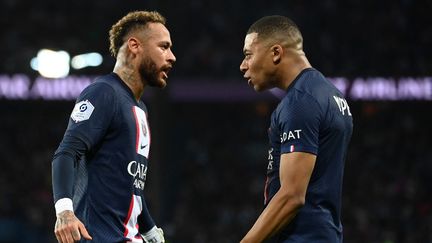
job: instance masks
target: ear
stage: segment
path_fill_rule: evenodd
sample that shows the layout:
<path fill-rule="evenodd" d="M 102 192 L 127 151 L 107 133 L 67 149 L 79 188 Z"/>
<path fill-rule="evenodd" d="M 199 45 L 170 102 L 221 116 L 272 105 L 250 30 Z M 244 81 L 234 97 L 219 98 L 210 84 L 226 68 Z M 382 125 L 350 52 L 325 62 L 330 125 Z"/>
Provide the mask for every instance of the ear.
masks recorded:
<path fill-rule="evenodd" d="M 137 54 L 140 44 L 140 43 L 138 39 L 134 37 L 130 37 L 127 41 L 127 45 L 130 52 L 134 54 Z"/>
<path fill-rule="evenodd" d="M 272 59 L 275 64 L 277 64 L 281 61 L 282 57 L 284 51 L 281 45 L 274 45 L 271 47 Z"/>

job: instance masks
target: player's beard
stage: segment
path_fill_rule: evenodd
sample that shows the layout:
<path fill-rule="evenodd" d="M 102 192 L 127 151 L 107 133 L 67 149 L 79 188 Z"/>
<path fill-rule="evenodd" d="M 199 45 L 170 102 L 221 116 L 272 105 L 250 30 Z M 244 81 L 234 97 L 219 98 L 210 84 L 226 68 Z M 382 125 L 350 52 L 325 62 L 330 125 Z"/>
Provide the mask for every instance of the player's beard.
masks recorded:
<path fill-rule="evenodd" d="M 147 57 L 143 61 L 140 66 L 139 70 L 142 80 L 145 80 L 149 86 L 162 88 L 166 86 L 166 82 L 159 77 L 159 73 L 162 71 L 158 69 L 155 63 L 151 58 Z"/>

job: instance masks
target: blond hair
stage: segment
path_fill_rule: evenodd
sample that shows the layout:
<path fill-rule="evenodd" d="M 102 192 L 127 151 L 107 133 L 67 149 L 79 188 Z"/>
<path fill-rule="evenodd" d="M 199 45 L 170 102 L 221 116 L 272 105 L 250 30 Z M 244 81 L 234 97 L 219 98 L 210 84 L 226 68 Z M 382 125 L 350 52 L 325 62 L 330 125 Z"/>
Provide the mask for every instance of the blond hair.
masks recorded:
<path fill-rule="evenodd" d="M 160 23 L 164 25 L 166 24 L 166 19 L 159 13 L 155 11 L 135 11 L 129 13 L 125 16 L 120 19 L 117 23 L 112 26 L 109 32 L 110 50 L 112 56 L 117 57 L 118 52 L 120 48 L 123 44 L 125 40 L 125 38 L 130 32 L 135 30 L 139 28 L 145 28 L 148 23 Z"/>

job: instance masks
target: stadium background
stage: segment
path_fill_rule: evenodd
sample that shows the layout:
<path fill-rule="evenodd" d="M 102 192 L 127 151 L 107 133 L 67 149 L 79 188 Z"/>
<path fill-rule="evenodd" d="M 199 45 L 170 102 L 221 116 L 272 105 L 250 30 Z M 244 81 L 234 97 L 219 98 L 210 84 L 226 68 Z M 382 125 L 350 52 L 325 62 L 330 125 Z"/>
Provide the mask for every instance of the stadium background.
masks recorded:
<path fill-rule="evenodd" d="M 107 33 L 111 25 L 130 10 L 142 9 L 157 10 L 167 17 L 177 59 L 166 90 L 147 90 L 144 99 L 149 109 L 153 140 L 150 170 L 146 186 L 150 209 L 159 225 L 164 228 L 167 240 L 174 243 L 189 242 L 238 242 L 260 213 L 267 152 L 267 136 L 268 118 L 279 99 L 270 93 L 254 94 L 247 85 L 239 71 L 245 32 L 250 24 L 263 15 L 280 14 L 289 16 L 297 22 L 304 35 L 306 53 L 312 65 L 330 77 L 344 77 L 351 80 L 361 77 L 381 77 L 397 80 L 404 77 L 422 78 L 432 76 L 432 32 L 431 1 L 402 0 L 290 1 L 210 1 L 203 0 L 177 1 L 100 0 L 63 2 L 51 0 L 29 1 L 3 0 L 0 4 L 0 23 L 2 27 L 0 42 L 0 77 L 5 78 L 21 73 L 34 80 L 40 75 L 30 68 L 29 61 L 43 48 L 66 50 L 72 55 L 94 51 L 101 53 L 104 59 L 102 66 L 71 71 L 70 75 L 100 75 L 111 71 L 114 60 L 109 57 Z M 432 167 L 430 97 L 407 100 L 394 98 L 351 99 L 348 95 L 355 127 L 346 165 L 343 199 L 344 238 L 347 243 L 373 243 L 432 242 Z M 0 99 L 0 242 L 54 242 L 53 228 L 55 220 L 51 189 L 51 157 L 61 139 L 74 104 L 73 100 L 15 99 L 2 95 Z"/>

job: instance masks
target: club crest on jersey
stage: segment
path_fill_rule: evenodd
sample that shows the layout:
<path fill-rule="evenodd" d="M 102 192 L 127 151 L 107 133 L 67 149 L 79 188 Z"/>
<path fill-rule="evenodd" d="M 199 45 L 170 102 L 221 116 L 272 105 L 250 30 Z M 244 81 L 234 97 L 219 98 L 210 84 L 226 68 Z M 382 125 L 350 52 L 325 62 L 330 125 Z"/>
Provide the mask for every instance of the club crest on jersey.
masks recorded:
<path fill-rule="evenodd" d="M 75 104 L 74 108 L 71 114 L 71 116 L 72 120 L 76 122 L 76 123 L 87 120 L 89 119 L 91 115 L 95 108 L 91 103 L 90 101 L 86 100 L 85 101 L 81 101 Z"/>
<path fill-rule="evenodd" d="M 147 129 L 145 124 L 147 123 L 144 121 L 142 121 L 141 124 L 142 133 L 144 137 L 147 137 Z"/>
<path fill-rule="evenodd" d="M 137 106 L 133 106 L 133 111 L 137 129 L 136 132 L 136 149 L 137 153 L 142 155 L 147 158 L 148 158 L 149 153 L 150 137 L 150 133 L 148 125 L 147 118 L 145 113 L 142 109 Z"/>
<path fill-rule="evenodd" d="M 281 143 L 283 143 L 290 140 L 296 139 L 300 139 L 300 134 L 302 130 L 300 129 L 296 129 L 296 130 L 285 132 L 284 133 L 280 135 Z"/>

